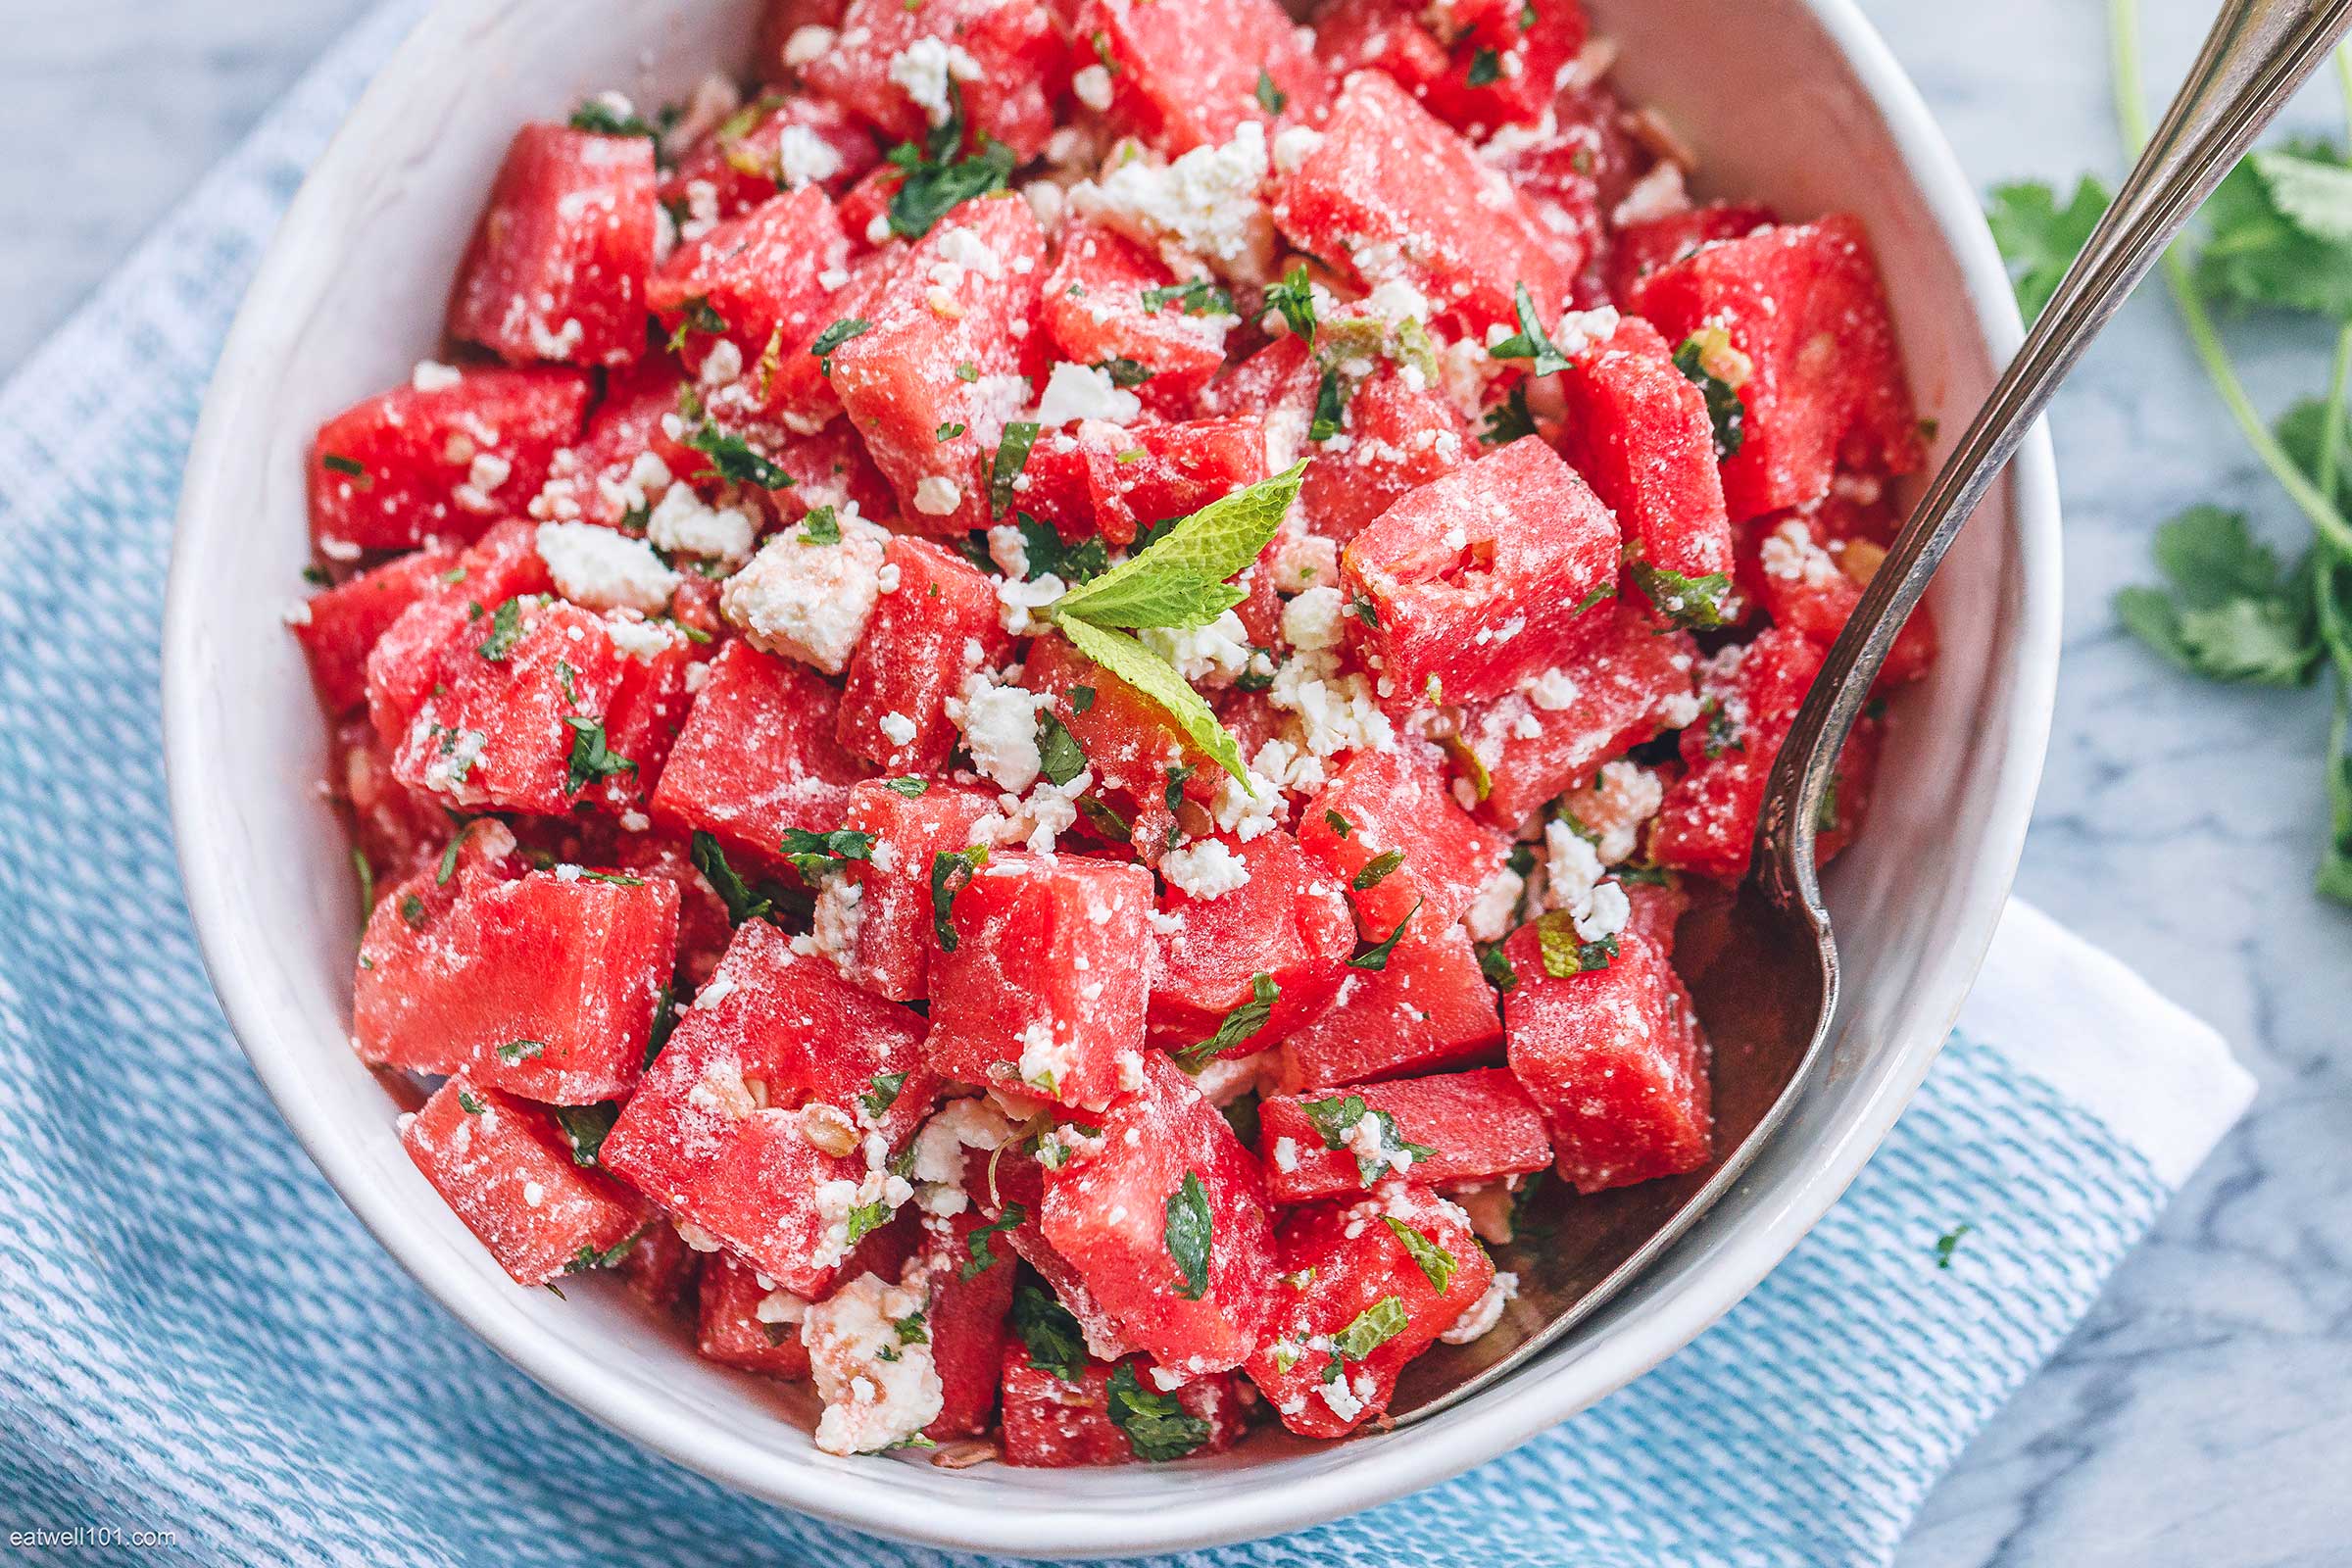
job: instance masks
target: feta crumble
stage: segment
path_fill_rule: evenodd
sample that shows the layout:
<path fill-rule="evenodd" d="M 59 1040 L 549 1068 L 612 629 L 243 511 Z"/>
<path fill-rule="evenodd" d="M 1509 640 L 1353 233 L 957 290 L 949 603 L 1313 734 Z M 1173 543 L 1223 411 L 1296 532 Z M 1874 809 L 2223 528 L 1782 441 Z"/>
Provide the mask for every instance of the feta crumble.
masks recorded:
<path fill-rule="evenodd" d="M 743 569 L 725 581 L 720 596 L 721 612 L 757 649 L 798 660 L 828 674 L 839 675 L 863 635 L 880 591 L 879 581 L 887 535 L 874 525 L 853 516 L 840 519 L 841 539 L 834 543 L 815 543 L 798 526 L 772 536 Z"/>
<path fill-rule="evenodd" d="M 575 603 L 599 610 L 630 609 L 649 615 L 664 612 L 681 579 L 662 563 L 648 544 L 605 527 L 580 522 L 547 522 L 537 528 L 537 548 L 560 593 Z"/>

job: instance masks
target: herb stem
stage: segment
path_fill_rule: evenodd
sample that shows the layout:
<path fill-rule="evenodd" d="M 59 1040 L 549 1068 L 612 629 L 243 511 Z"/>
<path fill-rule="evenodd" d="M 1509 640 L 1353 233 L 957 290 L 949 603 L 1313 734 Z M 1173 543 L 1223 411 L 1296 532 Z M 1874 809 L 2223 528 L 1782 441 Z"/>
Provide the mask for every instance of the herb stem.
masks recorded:
<path fill-rule="evenodd" d="M 2312 523 L 2320 538 L 2336 552 L 2352 556 L 2352 527 L 2328 495 L 2303 474 L 2270 432 L 2221 341 L 2212 317 L 2197 289 L 2181 245 L 2177 242 L 2162 259 L 2162 271 L 2197 358 L 2250 448 Z M 2135 158 L 2145 146 L 2149 135 L 2141 70 L 2138 0 L 2109 0 L 2112 60 L 2118 118 L 2127 151 Z"/>

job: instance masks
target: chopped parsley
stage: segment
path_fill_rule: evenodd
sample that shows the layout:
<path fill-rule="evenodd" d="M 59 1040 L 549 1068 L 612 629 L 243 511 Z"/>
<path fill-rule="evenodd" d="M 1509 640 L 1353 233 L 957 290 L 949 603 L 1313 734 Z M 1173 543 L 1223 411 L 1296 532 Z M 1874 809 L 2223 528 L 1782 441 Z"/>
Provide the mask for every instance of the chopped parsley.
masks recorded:
<path fill-rule="evenodd" d="M 1001 1261 L 992 1247 L 993 1239 L 1017 1229 L 1028 1218 L 1026 1208 L 1018 1202 L 1006 1202 L 997 1219 L 972 1231 L 967 1240 L 968 1258 L 959 1269 L 958 1279 L 969 1282 Z"/>
<path fill-rule="evenodd" d="M 1088 1360 L 1083 1332 L 1076 1320 L 1047 1290 L 1023 1280 L 1016 1288 L 1011 1308 L 1011 1326 L 1026 1348 L 1031 1367 L 1075 1384 L 1084 1377 Z"/>
<path fill-rule="evenodd" d="M 985 846 L 971 846 L 961 851 L 934 853 L 930 875 L 935 936 L 943 952 L 954 953 L 960 942 L 951 920 L 955 899 L 986 863 L 989 852 Z"/>
<path fill-rule="evenodd" d="M 1196 1073 L 1221 1055 L 1243 1044 L 1267 1026 L 1273 1005 L 1280 996 L 1279 984 L 1267 973 L 1257 973 L 1251 977 L 1251 997 L 1229 1011 L 1213 1035 L 1178 1052 L 1176 1059 L 1186 1072 Z"/>
<path fill-rule="evenodd" d="M 1150 1462 L 1166 1462 L 1186 1457 L 1206 1443 L 1212 1430 L 1208 1420 L 1186 1411 L 1174 1395 L 1146 1391 L 1139 1382 L 1133 1361 L 1122 1361 L 1110 1377 L 1107 1389 L 1107 1415 L 1127 1438 L 1138 1457 Z"/>
<path fill-rule="evenodd" d="M 1199 1300 L 1207 1293 L 1212 1240 L 1212 1219 L 1203 1183 L 1197 1174 L 1188 1170 L 1177 1191 L 1166 1200 L 1163 1236 L 1166 1250 L 1185 1281 L 1176 1294 L 1187 1300 Z"/>
<path fill-rule="evenodd" d="M 575 796 L 590 783 L 624 772 L 636 773 L 637 763 L 610 750 L 602 718 L 571 716 L 562 720 L 573 733 L 568 759 L 565 793 Z"/>
<path fill-rule="evenodd" d="M 1488 352 L 1494 360 L 1526 360 L 1530 362 L 1530 373 L 1538 376 L 1565 369 L 1569 362 L 1552 341 L 1540 319 L 1532 295 L 1524 282 L 1515 284 L 1514 296 L 1519 331 L 1494 344 Z"/>

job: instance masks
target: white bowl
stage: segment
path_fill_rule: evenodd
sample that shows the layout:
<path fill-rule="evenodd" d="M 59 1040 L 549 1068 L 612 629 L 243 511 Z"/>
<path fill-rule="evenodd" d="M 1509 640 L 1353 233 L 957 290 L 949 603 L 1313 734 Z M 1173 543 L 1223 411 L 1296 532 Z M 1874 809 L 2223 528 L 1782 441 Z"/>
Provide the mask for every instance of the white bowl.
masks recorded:
<path fill-rule="evenodd" d="M 746 56 L 755 0 L 583 4 L 581 0 L 446 0 L 392 57 L 299 194 L 237 318 L 203 414 L 182 500 L 165 637 L 167 756 L 181 865 L 207 962 L 229 1020 L 289 1124 L 350 1206 L 422 1285 L 493 1347 L 563 1397 L 636 1440 L 729 1485 L 826 1518 L 916 1543 L 1033 1555 L 1128 1553 L 1202 1546 L 1306 1526 L 1430 1485 L 1494 1456 L 1632 1381 L 1721 1316 L 1797 1243 L 1877 1147 L 1927 1069 L 1974 975 L 2009 889 L 2044 751 L 2058 650 L 2058 523 L 2051 453 L 2038 433 L 1953 554 L 1936 588 L 1944 654 L 1934 679 L 1902 704 L 1870 834 L 1832 878 L 1849 997 L 1832 1067 L 1743 1182 L 1656 1268 L 1548 1356 L 1427 1424 L 1336 1446 L 1096 1471 L 951 1470 L 819 1454 L 766 1385 L 711 1367 L 607 1294 L 575 1290 L 569 1301 L 514 1287 L 412 1166 L 395 1138 L 393 1102 L 346 1045 L 354 913 L 345 834 L 319 794 L 325 739 L 300 655 L 277 612 L 300 594 L 308 549 L 301 454 L 321 418 L 405 375 L 436 344 L 450 273 L 514 126 L 614 84 L 654 101 Z M 1915 92 L 1849 0 L 1592 0 L 1633 98 L 1661 108 L 1706 156 L 1709 188 L 1760 197 L 1796 216 L 1841 207 L 1864 219 L 1886 275 L 1921 407 L 1954 435 L 2018 339 L 2018 318 L 1975 197 Z"/>

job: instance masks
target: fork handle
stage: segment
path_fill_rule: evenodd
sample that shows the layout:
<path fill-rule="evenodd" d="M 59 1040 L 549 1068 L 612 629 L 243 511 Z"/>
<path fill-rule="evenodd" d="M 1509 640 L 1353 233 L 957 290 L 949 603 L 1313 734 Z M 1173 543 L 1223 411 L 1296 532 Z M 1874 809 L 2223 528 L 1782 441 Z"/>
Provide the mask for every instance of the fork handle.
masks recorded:
<path fill-rule="evenodd" d="M 2195 64 L 2117 195 L 1996 385 L 1919 502 L 1833 648 L 1775 761 L 1757 833 L 1750 872 L 1779 903 L 1820 904 L 1814 863 L 1817 818 L 1843 746 L 1898 633 L 1965 522 L 2095 337 L 2231 167 L 2352 24 L 2352 0 L 2227 0 Z"/>

